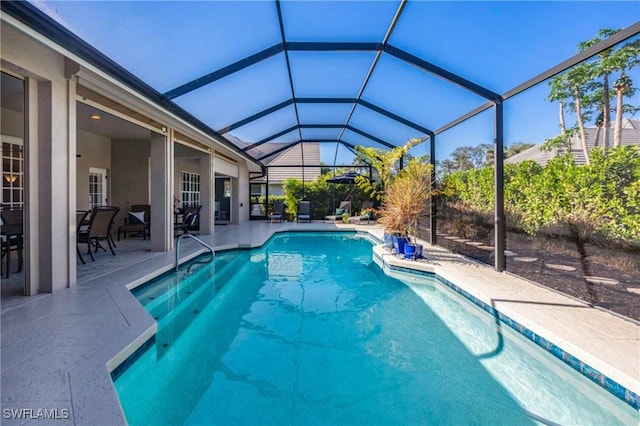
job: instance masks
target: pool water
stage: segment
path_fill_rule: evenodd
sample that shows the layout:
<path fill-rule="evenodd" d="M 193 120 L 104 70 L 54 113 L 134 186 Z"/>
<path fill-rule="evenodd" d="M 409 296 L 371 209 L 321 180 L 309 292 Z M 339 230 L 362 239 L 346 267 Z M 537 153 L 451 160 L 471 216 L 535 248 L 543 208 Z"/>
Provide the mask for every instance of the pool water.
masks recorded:
<path fill-rule="evenodd" d="M 640 417 L 634 409 L 586 379 L 432 278 L 409 275 L 386 276 L 372 261 L 371 242 L 355 234 L 290 233 L 276 236 L 261 249 L 219 253 L 213 264 L 192 266 L 135 291 L 136 297 L 158 321 L 159 328 L 154 344 L 114 381 L 128 421 L 132 425 L 219 424 L 320 425 L 473 424 L 638 424 Z"/>

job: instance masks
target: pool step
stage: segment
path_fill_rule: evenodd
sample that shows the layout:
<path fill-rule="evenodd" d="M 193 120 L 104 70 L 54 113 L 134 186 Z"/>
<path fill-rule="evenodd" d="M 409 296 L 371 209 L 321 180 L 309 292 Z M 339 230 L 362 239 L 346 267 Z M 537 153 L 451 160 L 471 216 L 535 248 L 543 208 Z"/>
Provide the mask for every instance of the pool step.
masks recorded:
<path fill-rule="evenodd" d="M 207 264 L 202 266 L 190 273 L 188 268 L 176 274 L 167 277 L 167 283 L 160 285 L 153 285 L 158 289 L 150 289 L 149 294 L 139 294 L 136 296 L 141 302 L 147 311 L 157 320 L 163 317 L 172 309 L 186 299 L 206 280 L 205 276 L 208 274 L 212 277 L 221 274 L 239 257 L 244 257 L 240 254 L 227 259 L 216 259 L 213 264 Z"/>
<path fill-rule="evenodd" d="M 239 256 L 223 268 L 223 270 L 204 280 L 184 299 L 177 304 L 171 306 L 171 309 L 158 319 L 158 330 L 156 336 L 156 340 L 159 345 L 158 352 L 160 356 L 167 350 L 169 346 L 175 342 L 189 325 L 193 322 L 193 318 L 206 309 L 209 304 L 217 295 L 219 291 L 237 270 L 247 259 Z"/>

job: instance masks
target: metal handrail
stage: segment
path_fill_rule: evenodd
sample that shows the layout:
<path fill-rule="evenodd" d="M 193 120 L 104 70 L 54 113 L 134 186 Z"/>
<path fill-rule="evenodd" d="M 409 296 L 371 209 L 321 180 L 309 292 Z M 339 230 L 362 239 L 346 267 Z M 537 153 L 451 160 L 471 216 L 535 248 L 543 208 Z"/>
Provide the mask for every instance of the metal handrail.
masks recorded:
<path fill-rule="evenodd" d="M 179 236 L 176 241 L 175 267 L 175 271 L 178 272 L 179 268 L 179 263 L 180 243 L 183 239 L 189 237 L 193 239 L 211 251 L 212 259 L 216 256 L 215 255 L 214 249 L 209 245 L 203 241 L 191 234 L 186 233 Z"/>

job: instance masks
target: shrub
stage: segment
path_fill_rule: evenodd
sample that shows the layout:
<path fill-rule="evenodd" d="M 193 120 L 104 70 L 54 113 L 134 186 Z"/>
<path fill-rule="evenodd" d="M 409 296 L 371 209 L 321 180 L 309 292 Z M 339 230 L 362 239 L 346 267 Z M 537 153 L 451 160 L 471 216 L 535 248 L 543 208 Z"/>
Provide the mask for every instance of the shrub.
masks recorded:
<path fill-rule="evenodd" d="M 575 237 L 593 239 L 620 240 L 623 244 L 640 245 L 640 155 L 636 147 L 621 147 L 607 150 L 595 149 L 591 152 L 591 164 L 580 166 L 574 164 L 569 154 L 556 157 L 543 167 L 531 161 L 505 166 L 505 209 L 510 226 L 532 233 L 554 228 L 569 229 Z M 467 209 L 482 213 L 492 212 L 494 208 L 493 177 L 493 168 L 487 167 L 451 174 L 443 180 L 444 192 L 450 202 L 456 203 Z"/>

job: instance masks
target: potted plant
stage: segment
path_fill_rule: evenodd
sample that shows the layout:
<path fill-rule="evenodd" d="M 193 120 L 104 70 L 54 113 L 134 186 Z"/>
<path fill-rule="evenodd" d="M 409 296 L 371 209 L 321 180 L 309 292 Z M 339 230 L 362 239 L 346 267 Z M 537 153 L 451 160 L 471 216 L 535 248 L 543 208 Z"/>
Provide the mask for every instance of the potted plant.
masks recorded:
<path fill-rule="evenodd" d="M 431 177 L 431 166 L 417 160 L 412 160 L 385 189 L 384 199 L 378 221 L 385 229 L 387 233 L 392 233 L 395 237 L 394 245 L 397 252 L 413 258 L 420 257 L 422 249 L 421 245 L 417 244 L 418 230 L 418 219 L 429 211 L 429 203 L 432 192 Z"/>

